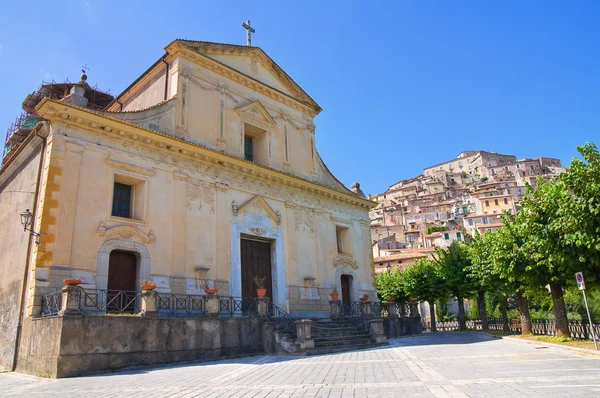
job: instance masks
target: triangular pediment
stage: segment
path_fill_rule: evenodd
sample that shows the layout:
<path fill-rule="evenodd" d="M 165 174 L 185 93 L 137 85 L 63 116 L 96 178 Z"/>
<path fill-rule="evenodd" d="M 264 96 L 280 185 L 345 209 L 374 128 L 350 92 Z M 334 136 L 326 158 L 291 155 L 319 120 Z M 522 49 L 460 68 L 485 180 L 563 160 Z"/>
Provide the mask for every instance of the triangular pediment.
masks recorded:
<path fill-rule="evenodd" d="M 255 122 L 268 127 L 275 127 L 275 122 L 263 105 L 258 101 L 256 101 L 249 104 L 240 107 L 236 109 L 239 114 Z"/>
<path fill-rule="evenodd" d="M 250 78 L 293 98 L 307 106 L 314 109 L 317 113 L 321 111 L 319 105 L 270 58 L 263 50 L 258 47 L 254 47 L 198 41 L 182 40 L 178 39 L 166 48 L 169 53 L 171 47 L 178 44 L 195 52 L 211 59 Z"/>
<path fill-rule="evenodd" d="M 248 201 L 238 208 L 238 214 L 245 212 L 249 212 L 261 214 L 265 215 L 272 219 L 277 225 L 280 221 L 280 215 L 275 211 L 271 207 L 262 196 L 257 195 Z"/>

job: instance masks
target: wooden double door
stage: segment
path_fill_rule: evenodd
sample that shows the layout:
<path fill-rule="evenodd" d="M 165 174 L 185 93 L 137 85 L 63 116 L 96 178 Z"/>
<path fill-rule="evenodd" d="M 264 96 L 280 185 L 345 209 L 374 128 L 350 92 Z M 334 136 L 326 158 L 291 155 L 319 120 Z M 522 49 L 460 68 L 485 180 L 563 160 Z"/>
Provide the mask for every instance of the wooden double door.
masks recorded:
<path fill-rule="evenodd" d="M 254 298 L 258 296 L 256 291 L 257 287 L 253 277 L 264 278 L 264 286 L 267 290 L 266 297 L 273 298 L 272 283 L 272 278 L 271 243 L 268 241 L 264 241 L 247 238 L 241 238 L 241 263 L 242 297 Z"/>

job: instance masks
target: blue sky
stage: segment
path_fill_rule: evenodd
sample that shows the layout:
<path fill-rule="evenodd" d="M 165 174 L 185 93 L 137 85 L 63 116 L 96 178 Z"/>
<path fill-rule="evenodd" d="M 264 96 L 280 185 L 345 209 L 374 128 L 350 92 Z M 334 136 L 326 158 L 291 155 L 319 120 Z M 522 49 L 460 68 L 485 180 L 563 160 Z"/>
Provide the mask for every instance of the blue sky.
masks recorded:
<path fill-rule="evenodd" d="M 575 147 L 590 140 L 600 144 L 600 7 L 599 1 L 309 1 L 188 1 L 31 1 L 5 3 L 0 7 L 3 22 L 0 26 L 0 128 L 6 128 L 20 112 L 21 101 L 44 80 L 78 80 L 81 64 L 89 65 L 89 82 L 117 95 L 164 53 L 163 48 L 175 38 L 245 44 L 245 33 L 240 23 L 249 18 L 256 31 L 252 44 L 261 47 L 322 106 L 323 111 L 316 119 L 317 147 L 328 166 L 346 186 L 358 180 L 366 193 L 379 193 L 396 181 L 418 175 L 425 166 L 449 160 L 465 149 L 480 149 L 514 154 L 518 157 L 557 156 L 567 165 L 577 153 Z"/>

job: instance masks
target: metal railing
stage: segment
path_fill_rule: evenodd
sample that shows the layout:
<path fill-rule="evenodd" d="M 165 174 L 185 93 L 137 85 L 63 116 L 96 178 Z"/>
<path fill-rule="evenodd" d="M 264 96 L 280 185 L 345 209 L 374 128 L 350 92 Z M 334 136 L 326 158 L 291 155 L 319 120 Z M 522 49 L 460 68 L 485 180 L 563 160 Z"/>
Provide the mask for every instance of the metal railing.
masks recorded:
<path fill-rule="evenodd" d="M 158 316 L 175 317 L 198 317 L 205 316 L 204 296 L 198 295 L 182 295 L 174 294 L 156 293 L 156 310 Z"/>
<path fill-rule="evenodd" d="M 533 319 L 531 321 L 533 334 L 537 335 L 556 336 L 556 320 Z M 569 320 L 569 330 L 571 338 L 580 339 L 591 339 L 591 329 L 588 321 Z M 459 330 L 459 325 L 458 321 L 451 321 L 447 322 L 436 322 L 436 327 L 437 331 L 452 331 Z M 502 319 L 496 318 L 490 318 L 488 321 L 488 330 L 494 330 L 503 331 L 503 323 Z M 521 324 L 520 319 L 508 319 L 509 330 L 514 333 L 521 333 Z M 482 324 L 481 320 L 466 320 L 466 326 L 468 330 L 482 330 Z M 431 322 L 423 320 L 422 324 L 423 330 L 431 331 Z M 592 326 L 596 335 L 600 335 L 600 324 L 593 324 Z"/>
<path fill-rule="evenodd" d="M 141 304 L 141 292 L 130 291 L 97 289 L 99 290 L 83 289 L 77 289 L 78 295 L 78 301 L 77 309 L 83 314 L 96 314 L 119 313 L 128 313 L 132 314 L 140 312 Z"/>
<path fill-rule="evenodd" d="M 350 302 L 348 305 L 340 301 L 339 304 L 339 312 L 340 316 L 347 317 L 356 317 L 360 318 L 369 317 L 380 317 L 387 316 L 387 307 L 386 303 L 370 301 L 362 302 Z"/>

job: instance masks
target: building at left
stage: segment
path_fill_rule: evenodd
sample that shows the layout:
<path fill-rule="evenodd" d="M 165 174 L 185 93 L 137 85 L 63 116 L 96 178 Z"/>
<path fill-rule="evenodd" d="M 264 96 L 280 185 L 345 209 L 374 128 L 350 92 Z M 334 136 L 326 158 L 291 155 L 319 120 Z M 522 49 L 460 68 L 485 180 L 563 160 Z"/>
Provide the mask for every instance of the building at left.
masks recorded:
<path fill-rule="evenodd" d="M 26 97 L 22 107 L 26 112 L 8 131 L 0 176 L 0 364 L 9 369 L 14 365 L 15 351 L 28 321 L 40 315 L 44 296 L 60 291 L 66 279 L 79 279 L 84 290 L 139 292 L 144 281 L 153 280 L 158 294 L 202 297 L 208 285 L 221 295 L 236 298 L 256 298 L 256 281 L 262 281 L 271 304 L 295 317 L 329 317 L 331 291 L 337 290 L 342 302 L 351 303 L 366 295 L 375 299 L 369 210 L 377 204 L 364 198 L 358 184 L 349 190 L 330 173 L 316 149 L 314 117 L 321 111 L 319 105 L 260 48 L 177 39 L 166 46 L 164 54 L 116 98 L 88 84 L 85 73 L 77 83 L 47 83 Z"/>

